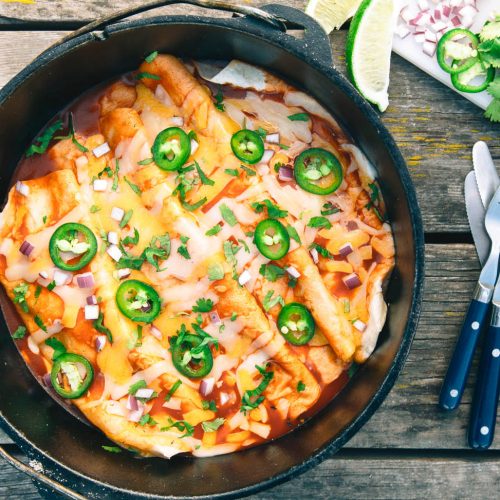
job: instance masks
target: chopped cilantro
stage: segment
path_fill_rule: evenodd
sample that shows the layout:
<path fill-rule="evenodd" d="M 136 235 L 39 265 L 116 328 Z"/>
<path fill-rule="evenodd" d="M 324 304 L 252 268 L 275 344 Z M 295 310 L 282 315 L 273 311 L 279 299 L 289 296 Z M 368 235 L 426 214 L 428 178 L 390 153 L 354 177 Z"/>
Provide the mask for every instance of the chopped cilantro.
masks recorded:
<path fill-rule="evenodd" d="M 138 390 L 140 389 L 147 388 L 147 384 L 145 380 L 141 379 L 133 384 L 129 387 L 128 394 L 133 395 L 135 395 Z"/>
<path fill-rule="evenodd" d="M 302 392 L 306 389 L 306 385 L 301 381 L 299 381 L 297 385 L 297 392 Z"/>
<path fill-rule="evenodd" d="M 106 327 L 103 325 L 104 316 L 102 312 L 101 311 L 98 317 L 93 323 L 93 327 L 99 332 L 105 334 L 109 342 L 112 343 L 113 341 L 112 334 L 110 330 Z"/>
<path fill-rule="evenodd" d="M 183 257 L 188 260 L 191 259 L 188 249 L 186 245 L 182 245 L 178 247 L 177 252 L 178 253 Z"/>
<path fill-rule="evenodd" d="M 42 289 L 43 288 L 39 285 L 37 285 L 34 296 L 35 298 L 35 302 L 37 301 L 41 293 Z"/>
<path fill-rule="evenodd" d="M 152 163 L 153 163 L 154 159 L 151 157 L 152 158 L 147 158 L 136 163 L 139 165 L 143 166 L 148 165 Z"/>
<path fill-rule="evenodd" d="M 332 225 L 329 220 L 325 217 L 320 216 L 316 216 L 311 218 L 308 223 L 307 226 L 314 228 L 322 228 L 329 229 L 333 226 Z"/>
<path fill-rule="evenodd" d="M 52 359 L 55 360 L 59 357 L 67 352 L 67 351 L 64 345 L 58 339 L 54 337 L 51 337 L 45 340 L 45 344 L 53 349 L 54 351 Z"/>
<path fill-rule="evenodd" d="M 323 204 L 321 211 L 321 215 L 325 216 L 327 215 L 331 215 L 340 211 L 336 206 L 335 208 L 331 202 L 326 202 L 328 203 Z"/>
<path fill-rule="evenodd" d="M 215 184 L 215 181 L 212 180 L 207 177 L 200 166 L 197 161 L 194 162 L 196 170 L 202 184 L 211 186 Z"/>
<path fill-rule="evenodd" d="M 216 95 L 214 96 L 215 100 L 215 106 L 219 111 L 223 112 L 225 111 L 225 107 L 223 102 L 224 98 L 222 91 L 219 88 L 218 91 Z"/>
<path fill-rule="evenodd" d="M 41 329 L 45 332 L 47 332 L 47 328 L 43 321 L 40 317 L 39 315 L 35 315 L 34 320 L 38 327 Z"/>
<path fill-rule="evenodd" d="M 230 320 L 231 318 L 231 321 L 235 321 L 236 320 L 238 316 L 236 312 L 232 312 L 231 316 Z"/>
<path fill-rule="evenodd" d="M 146 79 L 161 80 L 161 77 L 157 75 L 147 72 L 140 72 L 136 75 L 136 79 L 138 80 L 142 79 Z"/>
<path fill-rule="evenodd" d="M 138 423 L 142 426 L 148 425 L 153 426 L 153 425 L 157 425 L 157 422 L 152 418 L 150 414 L 146 414 L 142 416 Z"/>
<path fill-rule="evenodd" d="M 131 209 L 127 211 L 126 211 L 122 219 L 119 224 L 120 228 L 124 228 L 129 222 L 133 215 L 133 210 Z"/>
<path fill-rule="evenodd" d="M 202 422 L 202 427 L 205 432 L 213 432 L 217 431 L 217 429 L 223 425 L 225 421 L 225 418 L 217 418 L 212 421 L 206 421 Z"/>
<path fill-rule="evenodd" d="M 165 401 L 169 402 L 171 398 L 177 390 L 182 384 L 182 382 L 181 380 L 177 380 L 172 386 L 168 392 L 165 397 Z"/>
<path fill-rule="evenodd" d="M 59 120 L 49 127 L 38 137 L 34 140 L 32 145 L 28 149 L 26 153 L 26 157 L 30 157 L 36 154 L 42 154 L 46 152 L 51 141 L 55 133 L 63 128 L 63 124 L 61 120 Z"/>
<path fill-rule="evenodd" d="M 256 175 L 256 171 L 249 167 L 245 165 L 241 164 L 240 166 L 248 176 L 254 176 Z"/>
<path fill-rule="evenodd" d="M 43 223 L 45 224 L 47 221 L 47 215 L 44 215 L 42 218 Z"/>
<path fill-rule="evenodd" d="M 29 309 L 28 305 L 26 301 L 26 295 L 29 289 L 29 283 L 23 282 L 13 288 L 14 295 L 13 302 L 20 305 L 18 306 L 24 311 L 22 312 L 28 313 Z"/>
<path fill-rule="evenodd" d="M 16 339 L 20 339 L 24 338 L 27 332 L 27 330 L 25 326 L 23 325 L 19 325 L 12 335 L 12 338 Z"/>
<path fill-rule="evenodd" d="M 286 274 L 285 270 L 278 266 L 274 264 L 269 263 L 267 264 L 262 264 L 260 267 L 259 272 L 263 277 L 269 281 L 274 282 L 278 279 L 282 277 Z"/>
<path fill-rule="evenodd" d="M 52 281 L 47 285 L 47 289 L 50 291 L 51 291 L 55 288 L 56 284 L 54 280 Z"/>
<path fill-rule="evenodd" d="M 140 188 L 135 184 L 128 180 L 126 176 L 124 176 L 124 179 L 125 181 L 134 192 L 135 193 L 139 196 L 140 196 L 142 192 Z"/>
<path fill-rule="evenodd" d="M 218 224 L 217 224 L 211 228 L 212 229 L 207 230 L 205 234 L 208 236 L 213 236 L 220 232 L 222 230 L 222 226 Z"/>
<path fill-rule="evenodd" d="M 97 205 L 92 205 L 90 208 L 90 213 L 96 213 L 100 211 L 101 209 L 102 208 Z"/>
<path fill-rule="evenodd" d="M 175 428 L 182 432 L 186 432 L 179 437 L 191 437 L 194 433 L 194 427 L 185 420 L 181 420 L 174 422 L 173 419 L 169 418 L 169 425 L 161 428 L 160 431 L 167 431 L 171 429 L 171 428 Z"/>
<path fill-rule="evenodd" d="M 266 199 L 261 202 L 255 202 L 251 204 L 252 208 L 258 213 L 262 213 L 266 207 L 268 214 L 270 218 L 282 218 L 288 216 L 288 211 L 280 209 L 277 205 L 273 204 L 270 199 Z"/>
<path fill-rule="evenodd" d="M 238 177 L 239 175 L 239 171 L 236 169 L 231 169 L 227 168 L 223 171 L 227 174 L 231 176 Z"/>
<path fill-rule="evenodd" d="M 269 290 L 266 294 L 263 300 L 263 306 L 265 311 L 267 312 L 279 303 L 280 305 L 284 306 L 285 304 L 284 299 L 278 293 L 275 297 L 274 294 L 274 290 Z"/>
<path fill-rule="evenodd" d="M 202 408 L 205 410 L 210 410 L 214 412 L 217 412 L 217 408 L 216 404 L 214 400 L 207 401 L 203 400 L 202 403 Z"/>
<path fill-rule="evenodd" d="M 108 452 L 113 453 L 121 453 L 122 451 L 122 449 L 116 446 L 109 446 L 103 445 L 102 448 L 103 449 Z"/>
<path fill-rule="evenodd" d="M 87 148 L 77 141 L 79 140 L 76 139 L 73 121 L 73 115 L 70 111 L 68 121 L 68 134 L 69 135 L 56 137 L 56 139 L 64 140 L 67 139 L 71 139 L 73 144 L 83 153 L 84 153 L 88 152 L 88 148 Z"/>
<path fill-rule="evenodd" d="M 258 386 L 254 389 L 245 391 L 242 397 L 240 411 L 245 414 L 249 411 L 253 409 L 258 407 L 264 400 L 264 396 L 262 394 L 272 380 L 274 376 L 274 372 L 270 371 L 266 371 L 266 367 L 262 367 L 257 365 L 255 367 L 263 377 L 263 379 Z"/>
<path fill-rule="evenodd" d="M 212 309 L 214 305 L 213 301 L 211 299 L 201 298 L 196 301 L 196 305 L 193 306 L 192 311 L 195 312 L 210 312 Z"/>
<path fill-rule="evenodd" d="M 220 204 L 219 208 L 221 215 L 226 222 L 232 227 L 234 227 L 238 222 L 232 210 L 225 204 Z"/>
<path fill-rule="evenodd" d="M 316 249 L 319 254 L 324 257 L 329 259 L 333 259 L 334 258 L 333 254 L 332 254 L 324 247 L 315 242 L 314 242 L 308 247 L 311 249 Z"/>
<path fill-rule="evenodd" d="M 288 116 L 288 119 L 292 121 L 309 121 L 310 118 L 308 114 L 304 112 L 299 113 L 293 114 Z"/>
<path fill-rule="evenodd" d="M 145 57 L 145 61 L 148 63 L 152 63 L 156 58 L 158 55 L 158 51 L 153 51 L 153 52 L 149 54 L 149 55 Z"/>
<path fill-rule="evenodd" d="M 286 229 L 291 239 L 295 240 L 297 243 L 301 244 L 301 240 L 299 235 L 295 227 L 292 226 L 287 224 Z"/>
<path fill-rule="evenodd" d="M 203 196 L 203 198 L 196 202 L 192 204 L 184 200 L 181 200 L 181 204 L 186 210 L 191 211 L 197 210 L 199 208 L 207 202 L 207 198 Z"/>
<path fill-rule="evenodd" d="M 210 281 L 214 281 L 219 280 L 224 278 L 224 271 L 223 266 L 219 263 L 213 263 L 208 266 L 207 274 Z"/>
<path fill-rule="evenodd" d="M 139 232 L 135 227 L 134 230 L 134 236 L 127 236 L 121 240 L 122 245 L 137 245 L 137 244 L 139 241 Z"/>
<path fill-rule="evenodd" d="M 118 159 L 116 159 L 115 164 L 115 169 L 113 178 L 112 191 L 117 191 L 119 179 L 119 172 L 120 168 Z"/>

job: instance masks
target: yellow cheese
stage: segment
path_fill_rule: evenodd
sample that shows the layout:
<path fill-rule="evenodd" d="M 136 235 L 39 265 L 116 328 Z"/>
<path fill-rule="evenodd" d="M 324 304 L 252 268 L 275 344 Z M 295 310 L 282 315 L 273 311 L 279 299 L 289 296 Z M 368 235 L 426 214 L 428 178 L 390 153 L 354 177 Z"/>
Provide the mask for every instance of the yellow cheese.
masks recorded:
<path fill-rule="evenodd" d="M 211 420 L 215 418 L 215 413 L 210 410 L 195 409 L 183 414 L 184 420 L 188 422 L 190 425 L 195 426 L 202 422 Z"/>
<path fill-rule="evenodd" d="M 203 445 L 207 447 L 211 447 L 215 445 L 216 443 L 217 432 L 205 432 L 203 436 L 202 441 Z"/>

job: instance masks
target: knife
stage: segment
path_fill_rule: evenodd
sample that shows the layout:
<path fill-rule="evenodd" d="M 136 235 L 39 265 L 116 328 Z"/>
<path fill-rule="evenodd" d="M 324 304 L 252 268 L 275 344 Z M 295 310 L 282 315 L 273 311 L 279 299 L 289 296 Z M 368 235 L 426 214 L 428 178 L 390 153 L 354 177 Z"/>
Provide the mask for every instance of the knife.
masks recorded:
<path fill-rule="evenodd" d="M 478 141 L 473 145 L 472 156 L 473 164 L 479 193 L 484 207 L 488 207 L 490 201 L 500 184 L 500 180 L 487 145 L 484 141 Z"/>
<path fill-rule="evenodd" d="M 489 256 L 482 270 L 471 302 L 468 310 L 443 383 L 439 400 L 440 406 L 446 410 L 453 410 L 459 406 L 481 329 L 484 324 L 497 279 L 500 244 L 500 189 L 497 190 L 488 206 L 485 219 L 486 230 L 492 242 Z"/>
<path fill-rule="evenodd" d="M 466 210 L 470 228 L 475 246 L 481 266 L 483 266 L 489 253 L 490 247 L 490 240 L 484 227 L 484 218 L 486 212 L 482 202 L 478 188 L 475 171 L 471 171 L 466 176 L 464 184 L 464 190 Z"/>

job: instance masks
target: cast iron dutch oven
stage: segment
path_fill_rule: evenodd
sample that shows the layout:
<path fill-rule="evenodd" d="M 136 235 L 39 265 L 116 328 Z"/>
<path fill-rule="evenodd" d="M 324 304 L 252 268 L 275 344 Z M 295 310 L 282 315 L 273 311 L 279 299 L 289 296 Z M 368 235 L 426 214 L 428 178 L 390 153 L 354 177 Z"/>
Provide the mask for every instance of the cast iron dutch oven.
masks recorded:
<path fill-rule="evenodd" d="M 271 486 L 304 472 L 339 449 L 367 421 L 388 393 L 400 371 L 411 344 L 420 310 L 424 265 L 422 224 L 414 189 L 401 154 L 376 113 L 333 67 L 329 40 L 319 25 L 303 13 L 289 7 L 272 5 L 263 8 L 264 12 L 248 7 L 235 8 L 202 0 L 187 1 L 194 4 L 239 12 L 247 15 L 230 18 L 216 18 L 189 16 L 167 16 L 116 23 L 123 15 L 93 23 L 45 52 L 6 85 L 0 94 L 0 132 L 1 198 L 5 200 L 10 178 L 19 159 L 37 132 L 57 112 L 92 86 L 136 68 L 145 55 L 155 50 L 198 59 L 238 59 L 259 65 L 291 82 L 313 96 L 333 114 L 377 168 L 394 233 L 397 261 L 386 295 L 390 304 L 388 318 L 375 352 L 344 389 L 327 407 L 296 430 L 270 443 L 229 455 L 200 459 L 186 457 L 138 459 L 128 453 L 112 454 L 101 449 L 107 441 L 100 431 L 77 420 L 49 397 L 34 379 L 19 355 L 2 318 L 0 340 L 0 423 L 7 433 L 29 458 L 38 461 L 43 467 L 42 474 L 24 466 L 25 471 L 44 483 L 73 498 L 89 497 L 110 498 L 146 496 L 150 498 L 229 497 L 246 495 Z M 283 32 L 283 22 L 304 32 L 300 39 Z M 138 9 L 145 10 L 153 5 L 148 4 Z M 152 4 L 171 3 L 163 0 Z"/>

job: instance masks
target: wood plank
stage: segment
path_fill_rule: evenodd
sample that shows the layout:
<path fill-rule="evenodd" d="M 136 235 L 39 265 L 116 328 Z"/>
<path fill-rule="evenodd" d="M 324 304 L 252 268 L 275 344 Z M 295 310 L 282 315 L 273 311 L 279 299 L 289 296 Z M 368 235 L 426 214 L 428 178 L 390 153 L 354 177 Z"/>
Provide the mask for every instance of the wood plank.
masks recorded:
<path fill-rule="evenodd" d="M 409 356 L 402 374 L 386 400 L 365 426 L 346 446 L 352 448 L 467 449 L 466 430 L 471 401 L 475 367 L 459 409 L 451 414 L 438 411 L 437 400 L 442 380 L 466 309 L 479 273 L 479 265 L 472 245 L 426 245 L 427 260 L 426 285 L 423 309 L 418 330 Z M 494 442 L 493 449 L 500 449 L 500 430 Z M 0 442 L 8 442 L 7 437 L 0 434 Z M 380 431 L 389 427 L 390 431 Z"/>
<path fill-rule="evenodd" d="M 500 474 L 500 459 L 494 455 L 476 454 L 461 456 L 416 454 L 373 454 L 361 455 L 357 453 L 341 452 L 334 458 L 326 460 L 311 470 L 282 485 L 249 497 L 253 500 L 270 500 L 309 497 L 317 499 L 343 498 L 356 499 L 367 499 L 398 498 L 403 499 L 426 498 L 494 498 L 498 488 L 498 478 Z M 9 465 L 0 463 L 0 498 L 31 500 L 42 498 L 29 478 Z"/>
<path fill-rule="evenodd" d="M 464 206 L 462 182 L 471 165 L 470 151 L 474 142 L 481 139 L 489 142 L 493 156 L 500 165 L 500 141 L 493 139 L 500 134 L 500 124 L 492 124 L 482 117 L 482 111 L 444 86 L 430 78 L 398 56 L 394 56 L 390 90 L 391 104 L 382 119 L 393 134 L 403 153 L 416 186 L 423 215 L 426 232 L 469 232 Z M 63 32 L 0 32 L 0 86 L 2 86 L 41 51 L 59 38 Z M 344 58 L 345 32 L 336 32 L 331 38 L 338 69 L 344 73 Z"/>

